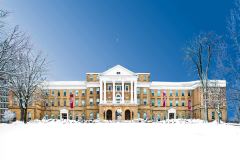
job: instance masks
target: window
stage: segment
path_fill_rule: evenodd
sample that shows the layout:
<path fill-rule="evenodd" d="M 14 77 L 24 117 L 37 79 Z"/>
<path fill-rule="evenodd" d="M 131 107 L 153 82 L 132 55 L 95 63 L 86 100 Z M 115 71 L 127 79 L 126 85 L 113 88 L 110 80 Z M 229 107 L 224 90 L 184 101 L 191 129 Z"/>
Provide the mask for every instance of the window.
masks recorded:
<path fill-rule="evenodd" d="M 70 96 L 71 95 L 73 94 L 71 89 L 69 92 Z"/>
<path fill-rule="evenodd" d="M 53 108 L 54 105 L 54 101 L 52 99 L 51 101 L 51 105 Z"/>
<path fill-rule="evenodd" d="M 58 89 L 58 96 L 60 96 L 60 91 Z"/>
<path fill-rule="evenodd" d="M 120 85 L 116 85 L 116 91 L 121 91 L 122 90 L 122 86 Z"/>
<path fill-rule="evenodd" d="M 145 120 L 147 119 L 147 115 L 146 112 L 144 112 L 143 117 L 144 121 Z"/>
<path fill-rule="evenodd" d="M 188 91 L 188 96 L 191 96 L 191 91 Z"/>
<path fill-rule="evenodd" d="M 174 106 L 172 105 L 173 103 L 172 99 L 171 101 L 170 99 L 170 107 Z"/>
<path fill-rule="evenodd" d="M 79 92 L 77 89 L 75 92 L 75 96 L 78 96 Z"/>
<path fill-rule="evenodd" d="M 46 107 L 48 107 L 48 101 L 46 101 L 45 104 Z"/>
<path fill-rule="evenodd" d="M 31 119 L 31 112 L 28 112 L 28 121 L 32 120 Z"/>
<path fill-rule="evenodd" d="M 66 107 L 66 100 L 64 100 L 64 107 Z"/>
<path fill-rule="evenodd" d="M 92 96 L 93 92 L 93 88 L 90 88 L 90 93 Z"/>
<path fill-rule="evenodd" d="M 64 93 L 63 93 L 66 98 L 66 90 L 64 90 Z"/>
<path fill-rule="evenodd" d="M 147 81 L 147 77 L 148 76 L 144 75 L 144 81 Z"/>
<path fill-rule="evenodd" d="M 44 116 L 47 121 L 48 119 L 48 115 L 47 114 Z"/>
<path fill-rule="evenodd" d="M 107 90 L 110 91 L 112 91 L 112 85 L 110 84 L 107 85 Z"/>
<path fill-rule="evenodd" d="M 215 112 L 212 112 L 212 120 L 215 120 Z"/>
<path fill-rule="evenodd" d="M 79 100 L 75 100 L 75 105 L 77 108 L 79 104 Z"/>
<path fill-rule="evenodd" d="M 82 100 L 82 107 L 85 107 L 85 100 Z"/>
<path fill-rule="evenodd" d="M 92 111 L 90 114 L 90 120 L 93 120 L 94 118 L 94 113 Z"/>
<path fill-rule="evenodd" d="M 146 107 L 147 103 L 147 99 L 143 99 L 143 103 Z"/>
<path fill-rule="evenodd" d="M 176 89 L 176 96 L 178 96 L 178 91 Z"/>
<path fill-rule="evenodd" d="M 58 106 L 60 106 L 60 100 L 58 100 Z"/>
<path fill-rule="evenodd" d="M 155 106 L 155 99 L 151 99 L 151 105 L 154 106 Z"/>
<path fill-rule="evenodd" d="M 89 75 L 89 80 L 92 81 L 93 81 L 93 75 Z"/>
<path fill-rule="evenodd" d="M 154 90 L 151 90 L 151 95 L 154 96 Z"/>
<path fill-rule="evenodd" d="M 157 96 L 160 96 L 161 95 L 161 91 L 159 89 L 157 92 Z"/>
<path fill-rule="evenodd" d="M 72 120 L 72 115 L 70 113 L 69 119 Z"/>
<path fill-rule="evenodd" d="M 46 97 L 47 96 L 49 95 L 49 91 L 47 89 L 45 92 Z"/>
<path fill-rule="evenodd" d="M 100 101 L 100 99 L 98 97 L 96 100 L 97 105 L 99 105 Z"/>
<path fill-rule="evenodd" d="M 176 107 L 178 107 L 178 100 L 176 100 L 175 103 L 176 103 Z"/>
<path fill-rule="evenodd" d="M 147 94 L 147 89 L 145 87 L 143 90 L 144 94 Z"/>
<path fill-rule="evenodd" d="M 52 94 L 53 97 L 54 95 L 54 91 L 53 89 L 51 94 Z"/>
<path fill-rule="evenodd" d="M 140 88 L 137 88 L 137 93 L 139 96 L 140 92 Z"/>
<path fill-rule="evenodd" d="M 140 105 L 140 99 L 138 97 L 137 102 L 137 104 Z"/>
<path fill-rule="evenodd" d="M 100 94 L 100 88 L 96 88 L 96 93 L 99 94 Z"/>
<path fill-rule="evenodd" d="M 125 85 L 125 91 L 128 92 L 129 90 L 129 85 Z"/>
<path fill-rule="evenodd" d="M 90 98 L 89 100 L 90 106 L 93 106 L 93 98 Z"/>
<path fill-rule="evenodd" d="M 161 105 L 161 99 L 156 100 L 159 101 L 157 103 L 159 104 L 157 104 L 159 108 Z"/>
<path fill-rule="evenodd" d="M 158 114 L 157 119 L 159 122 L 161 120 L 160 115 L 161 114 Z"/>
<path fill-rule="evenodd" d="M 184 96 L 184 89 L 182 92 L 182 96 Z"/>
<path fill-rule="evenodd" d="M 182 105 L 184 108 L 185 104 L 185 101 L 182 101 Z"/>
<path fill-rule="evenodd" d="M 115 73 L 118 75 L 119 75 L 122 73 L 120 72 Z"/>
<path fill-rule="evenodd" d="M 77 121 L 79 120 L 78 115 L 75 116 L 75 117 L 76 122 Z"/>
<path fill-rule="evenodd" d="M 169 95 L 172 96 L 173 92 L 172 94 L 172 90 L 171 89 Z"/>
<path fill-rule="evenodd" d="M 85 89 L 83 90 L 82 91 L 82 96 L 85 96 L 85 91 L 86 93 Z"/>

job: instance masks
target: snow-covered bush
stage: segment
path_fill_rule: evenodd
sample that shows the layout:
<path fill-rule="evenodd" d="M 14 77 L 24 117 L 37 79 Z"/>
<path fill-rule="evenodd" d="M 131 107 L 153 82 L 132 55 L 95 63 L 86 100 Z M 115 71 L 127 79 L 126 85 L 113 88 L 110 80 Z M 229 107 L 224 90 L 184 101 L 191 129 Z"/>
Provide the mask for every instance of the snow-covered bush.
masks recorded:
<path fill-rule="evenodd" d="M 5 122 L 10 122 L 15 118 L 15 114 L 9 110 L 7 110 L 4 112 L 3 119 Z"/>

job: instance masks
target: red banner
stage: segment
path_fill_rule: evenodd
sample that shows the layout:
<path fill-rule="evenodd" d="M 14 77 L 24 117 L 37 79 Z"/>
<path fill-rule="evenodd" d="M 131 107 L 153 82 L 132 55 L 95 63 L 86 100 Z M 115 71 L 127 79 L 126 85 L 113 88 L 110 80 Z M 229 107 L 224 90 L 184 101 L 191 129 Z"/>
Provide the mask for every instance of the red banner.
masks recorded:
<path fill-rule="evenodd" d="M 163 107 L 166 107 L 166 91 L 163 91 Z"/>
<path fill-rule="evenodd" d="M 190 111 L 192 107 L 191 106 L 191 100 L 188 100 L 188 108 Z"/>
<path fill-rule="evenodd" d="M 74 102 L 73 98 L 73 94 L 70 94 L 70 108 L 73 109 L 74 107 L 73 102 Z"/>

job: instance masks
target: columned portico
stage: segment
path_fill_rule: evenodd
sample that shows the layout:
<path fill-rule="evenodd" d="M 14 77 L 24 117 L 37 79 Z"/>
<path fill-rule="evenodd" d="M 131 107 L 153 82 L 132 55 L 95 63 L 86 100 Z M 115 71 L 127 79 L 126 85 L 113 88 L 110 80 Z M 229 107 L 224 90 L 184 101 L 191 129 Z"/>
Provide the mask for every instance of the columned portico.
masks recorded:
<path fill-rule="evenodd" d="M 109 105 L 113 104 L 114 105 L 120 105 L 137 104 L 137 78 L 138 78 L 137 74 L 126 69 L 118 66 L 116 67 L 111 69 L 101 74 L 99 74 L 100 90 L 100 104 L 104 104 Z M 128 85 L 128 87 L 125 86 Z"/>

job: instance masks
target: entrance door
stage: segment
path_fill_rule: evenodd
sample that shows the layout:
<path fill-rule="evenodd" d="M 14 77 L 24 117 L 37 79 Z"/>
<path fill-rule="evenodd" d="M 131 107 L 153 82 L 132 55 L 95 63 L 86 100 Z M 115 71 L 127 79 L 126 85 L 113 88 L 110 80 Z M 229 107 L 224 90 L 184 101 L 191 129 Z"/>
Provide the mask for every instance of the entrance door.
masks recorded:
<path fill-rule="evenodd" d="M 62 113 L 62 119 L 67 119 L 67 113 Z"/>
<path fill-rule="evenodd" d="M 130 120 L 130 110 L 126 110 L 125 113 L 125 120 Z"/>
<path fill-rule="evenodd" d="M 106 116 L 107 120 L 112 120 L 112 111 L 111 110 L 107 110 L 107 111 L 106 115 L 107 113 L 107 118 Z"/>
<path fill-rule="evenodd" d="M 169 113 L 169 119 L 174 119 L 174 113 Z"/>

